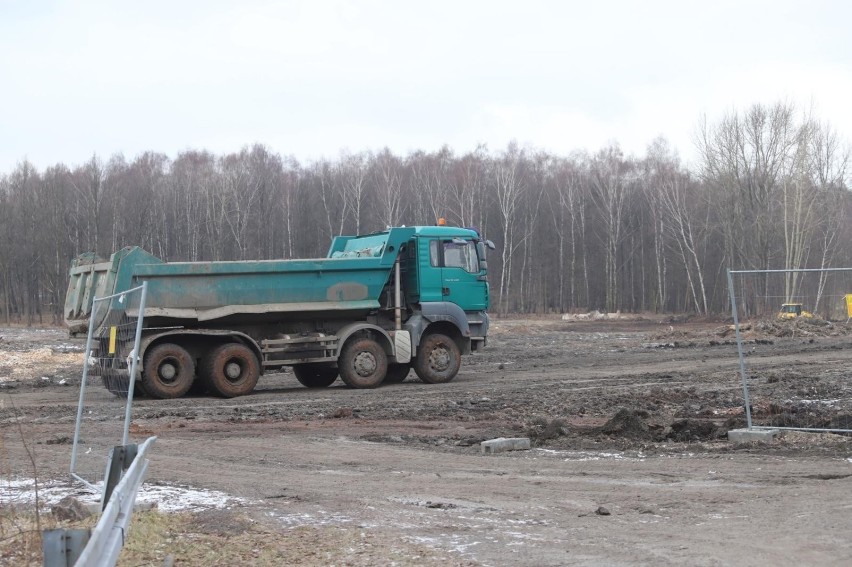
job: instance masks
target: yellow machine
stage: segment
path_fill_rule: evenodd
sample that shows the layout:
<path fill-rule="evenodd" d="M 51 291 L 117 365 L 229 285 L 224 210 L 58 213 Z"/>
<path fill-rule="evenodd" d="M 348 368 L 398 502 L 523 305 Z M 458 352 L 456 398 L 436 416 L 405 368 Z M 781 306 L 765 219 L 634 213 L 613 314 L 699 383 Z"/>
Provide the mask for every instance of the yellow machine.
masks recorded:
<path fill-rule="evenodd" d="M 812 318 L 813 314 L 807 311 L 803 310 L 801 303 L 786 303 L 781 306 L 781 309 L 776 318 L 785 320 L 790 319 L 795 319 L 801 317 Z"/>

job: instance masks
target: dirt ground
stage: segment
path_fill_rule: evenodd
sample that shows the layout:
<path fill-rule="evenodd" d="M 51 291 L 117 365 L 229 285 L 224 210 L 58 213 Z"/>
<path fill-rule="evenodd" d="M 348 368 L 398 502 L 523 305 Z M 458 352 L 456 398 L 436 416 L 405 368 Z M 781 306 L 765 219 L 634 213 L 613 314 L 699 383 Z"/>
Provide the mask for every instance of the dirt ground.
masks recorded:
<path fill-rule="evenodd" d="M 206 397 L 166 400 L 137 399 L 133 410 L 132 441 L 158 436 L 146 483 L 177 485 L 220 491 L 234 497 L 226 506 L 214 507 L 218 529 L 252 522 L 306 565 L 430 564 L 487 565 L 847 565 L 852 563 L 852 438 L 836 434 L 791 433 L 771 443 L 735 445 L 726 440 L 727 429 L 745 424 L 736 346 L 726 325 L 716 322 L 674 322 L 652 318 L 623 321 L 570 321 L 543 319 L 495 319 L 487 349 L 465 359 L 457 379 L 445 385 L 424 385 L 412 373 L 404 383 L 371 390 L 350 390 L 339 382 L 324 390 L 303 389 L 290 372 L 265 376 L 254 395 L 229 400 Z M 33 476 L 21 439 L 29 442 L 41 479 L 67 479 L 82 364 L 82 342 L 68 340 L 63 330 L 0 329 L 0 481 Z M 844 324 L 753 323 L 744 336 L 756 423 L 850 428 L 852 409 L 852 336 Z M 119 444 L 123 403 L 98 386 L 88 394 L 83 441 L 92 446 Z M 481 455 L 479 442 L 498 437 L 531 437 L 532 450 Z M 151 551 L 160 560 L 170 549 Z"/>

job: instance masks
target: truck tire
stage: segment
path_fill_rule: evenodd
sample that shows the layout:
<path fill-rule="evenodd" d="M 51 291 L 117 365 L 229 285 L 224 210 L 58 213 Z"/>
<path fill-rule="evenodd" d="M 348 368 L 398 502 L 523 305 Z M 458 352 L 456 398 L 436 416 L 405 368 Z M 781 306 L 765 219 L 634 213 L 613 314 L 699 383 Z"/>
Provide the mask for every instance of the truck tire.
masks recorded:
<path fill-rule="evenodd" d="M 303 386 L 310 388 L 322 388 L 327 387 L 336 381 L 338 374 L 338 369 L 329 364 L 318 363 L 312 364 L 305 364 L 294 366 L 293 371 L 296 378 Z"/>
<path fill-rule="evenodd" d="M 152 348 L 145 353 L 141 384 L 143 390 L 151 397 L 165 399 L 182 397 L 187 392 L 193 383 L 195 371 L 195 364 L 190 354 L 181 346 L 171 343 L 163 343 Z"/>
<path fill-rule="evenodd" d="M 250 393 L 256 385 L 260 376 L 258 359 L 250 348 L 240 343 L 227 343 L 217 347 L 201 360 L 201 366 L 202 374 L 206 384 L 213 393 L 226 398 L 241 396 Z"/>
<path fill-rule="evenodd" d="M 102 384 L 107 390 L 115 396 L 122 399 L 127 399 L 128 395 L 130 378 L 128 370 L 104 369 L 101 375 Z M 134 382 L 134 398 L 142 397 L 146 393 L 142 390 L 140 382 Z"/>
<path fill-rule="evenodd" d="M 403 382 L 408 375 L 411 369 L 411 365 L 408 363 L 393 363 L 388 365 L 388 368 L 386 376 L 383 382 L 385 384 L 397 384 Z"/>
<path fill-rule="evenodd" d="M 416 373 L 423 382 L 431 384 L 444 383 L 451 381 L 457 375 L 461 362 L 461 353 L 457 344 L 450 338 L 442 334 L 435 333 L 428 335 L 421 340 L 413 366 Z"/>
<path fill-rule="evenodd" d="M 385 378 L 388 366 L 387 355 L 379 344 L 371 338 L 356 338 L 347 342 L 343 348 L 338 361 L 339 374 L 344 383 L 353 388 L 365 389 L 378 387 Z"/>

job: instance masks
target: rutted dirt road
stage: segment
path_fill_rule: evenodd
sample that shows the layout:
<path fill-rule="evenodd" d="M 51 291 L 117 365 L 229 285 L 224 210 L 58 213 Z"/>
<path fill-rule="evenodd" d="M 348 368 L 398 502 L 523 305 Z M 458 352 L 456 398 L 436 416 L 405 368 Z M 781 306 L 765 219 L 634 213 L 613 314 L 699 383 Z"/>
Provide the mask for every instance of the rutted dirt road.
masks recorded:
<path fill-rule="evenodd" d="M 166 401 L 136 400 L 132 439 L 158 435 L 148 482 L 177 483 L 222 491 L 239 498 L 231 504 L 288 537 L 292 526 L 332 526 L 371 538 L 370 549 L 354 551 L 349 564 L 419 563 L 435 555 L 463 564 L 508 565 L 637 564 L 849 564 L 852 560 L 852 443 L 841 435 L 792 433 L 768 446 L 735 446 L 724 440 L 726 430 L 745 422 L 735 346 L 717 323 L 672 324 L 653 321 L 571 322 L 544 320 L 496 320 L 487 350 L 465 360 L 458 378 L 447 385 L 424 385 L 412 374 L 405 383 L 370 391 L 350 390 L 338 383 L 325 390 L 306 390 L 288 373 L 264 377 L 255 395 L 230 400 L 202 397 Z M 37 332 L 3 329 L 0 345 L 0 423 L 5 451 L 0 472 L 17 478 L 32 475 L 20 443 L 17 422 L 35 449 L 40 477 L 61 478 L 67 472 L 82 357 L 60 331 Z M 840 324 L 814 333 L 757 329 L 747 336 L 747 358 L 755 394 L 752 403 L 756 419 L 797 421 L 818 426 L 847 425 L 852 408 L 852 338 Z M 108 446 L 121 431 L 122 405 L 104 389 L 91 389 L 83 438 L 92 447 Z M 499 437 L 532 436 L 534 450 L 496 455 L 480 455 L 479 441 Z M 20 356 L 40 350 L 44 359 L 26 367 Z M 301 539 L 307 564 L 323 564 L 307 553 L 312 544 Z"/>

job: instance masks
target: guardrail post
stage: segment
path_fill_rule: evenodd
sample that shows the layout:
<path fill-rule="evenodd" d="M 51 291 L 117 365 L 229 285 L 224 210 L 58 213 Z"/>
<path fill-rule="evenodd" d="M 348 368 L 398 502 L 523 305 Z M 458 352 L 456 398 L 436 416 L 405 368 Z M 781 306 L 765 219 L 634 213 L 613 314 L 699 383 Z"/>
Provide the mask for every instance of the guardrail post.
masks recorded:
<path fill-rule="evenodd" d="M 90 529 L 53 529 L 43 531 L 43 567 L 73 567 L 82 553 L 90 538 Z"/>
<path fill-rule="evenodd" d="M 104 481 L 104 488 L 101 505 L 101 511 L 105 509 L 116 486 L 122 478 L 122 473 L 130 467 L 138 452 L 138 447 L 135 443 L 130 445 L 116 446 L 110 451 Z"/>
<path fill-rule="evenodd" d="M 151 436 L 134 451 L 125 451 L 122 459 L 117 455 L 112 460 L 117 468 L 123 462 L 130 462 L 129 468 L 114 489 L 114 493 L 108 500 L 97 526 L 93 530 L 89 541 L 78 560 L 80 565 L 95 567 L 109 567 L 114 566 L 125 540 L 135 500 L 148 468 L 148 452 L 157 438 Z"/>

